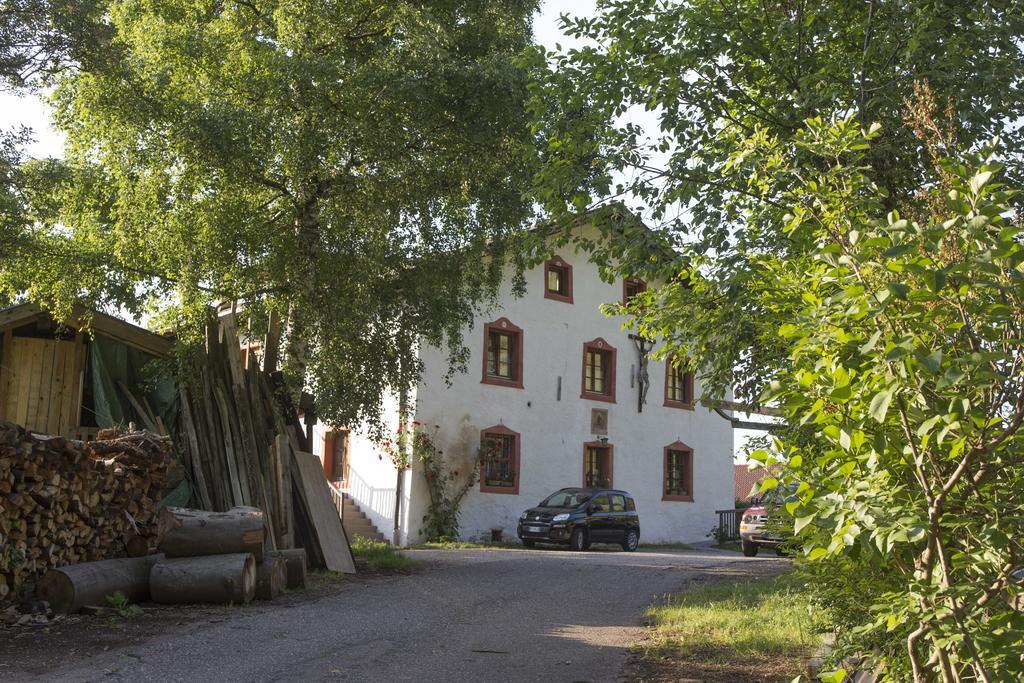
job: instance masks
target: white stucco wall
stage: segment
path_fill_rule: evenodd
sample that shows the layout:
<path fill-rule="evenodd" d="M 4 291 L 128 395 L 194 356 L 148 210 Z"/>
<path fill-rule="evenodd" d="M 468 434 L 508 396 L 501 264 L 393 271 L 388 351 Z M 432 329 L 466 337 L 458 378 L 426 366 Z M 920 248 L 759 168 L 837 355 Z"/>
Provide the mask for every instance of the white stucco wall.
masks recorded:
<path fill-rule="evenodd" d="M 631 368 L 637 364 L 637 353 L 618 319 L 605 317 L 598 308 L 604 303 L 622 299 L 622 282 L 603 283 L 585 254 L 564 250 L 558 255 L 573 266 L 573 305 L 544 298 L 544 267 L 527 272 L 528 291 L 524 298 L 514 299 L 507 284 L 501 308 L 484 317 L 466 337 L 471 353 L 467 373 L 455 375 L 449 388 L 442 379 L 447 369 L 447 354 L 430 346 L 421 350 L 426 373 L 418 391 L 417 420 L 429 425 L 439 425 L 438 444 L 462 468 L 469 467 L 479 445 L 479 430 L 500 424 L 520 433 L 520 494 L 481 493 L 477 484 L 464 501 L 461 517 L 461 537 L 468 539 L 490 536 L 491 527 L 502 527 L 506 538 L 514 538 L 519 514 L 562 486 L 582 486 L 584 443 L 596 438 L 590 431 L 592 407 L 609 409 L 608 441 L 613 447 L 613 485 L 634 495 L 641 520 L 643 542 L 701 542 L 717 520 L 714 510 L 733 507 L 733 434 L 729 423 L 705 408 L 686 410 L 663 407 L 665 372 L 661 361 L 649 362 L 651 385 L 643 412 L 637 414 L 637 389 L 630 387 Z M 523 390 L 481 383 L 484 343 L 483 324 L 504 317 L 524 331 Z M 583 343 L 601 337 L 617 349 L 616 404 L 580 398 Z M 679 439 L 693 449 L 693 502 L 662 501 L 663 448 Z M 411 540 L 415 541 L 426 501 L 420 474 L 413 472 Z M 557 400 L 558 377 L 562 378 L 561 400 Z"/>
<path fill-rule="evenodd" d="M 639 362 L 632 342 L 621 328 L 622 319 L 603 316 L 600 304 L 622 300 L 622 282 L 603 283 L 585 253 L 564 249 L 557 254 L 573 267 L 573 304 L 544 298 L 544 266 L 528 271 L 526 297 L 513 298 L 508 277 L 498 307 L 480 318 L 464 338 L 471 351 L 467 372 L 454 375 L 450 387 L 443 380 L 449 366 L 446 353 L 433 347 L 421 348 L 425 376 L 416 392 L 416 419 L 430 429 L 437 425 L 437 442 L 454 468 L 463 474 L 474 464 L 481 429 L 501 424 L 520 434 L 520 494 L 481 493 L 477 483 L 462 504 L 461 537 L 465 539 L 489 538 L 491 528 L 502 527 L 506 538 L 514 538 L 518 515 L 560 487 L 583 485 L 584 443 L 597 439 L 590 431 L 592 408 L 608 408 L 608 443 L 613 446 L 613 485 L 634 495 L 641 520 L 642 542 L 692 542 L 706 540 L 706 534 L 717 522 L 714 510 L 733 507 L 733 433 L 728 422 L 707 409 L 685 410 L 663 406 L 665 374 L 663 362 L 652 360 L 648 366 L 651 383 L 643 413 L 637 413 L 637 389 L 630 386 L 632 369 Z M 391 539 L 394 520 L 396 470 L 360 428 L 354 428 L 350 444 L 350 493 L 382 533 Z M 504 316 L 523 330 L 523 389 L 481 384 L 484 348 L 484 324 Z M 580 398 L 583 344 L 600 336 L 617 350 L 616 404 Z M 693 448 L 693 502 L 662 501 L 664 447 L 678 440 Z M 421 525 L 429 501 L 421 469 L 415 462 L 405 476 L 400 544 L 422 541 Z M 385 407 L 392 427 L 397 425 L 397 400 L 389 399 Z M 316 427 L 316 454 L 323 456 L 323 426 Z M 561 400 L 557 398 L 558 377 L 562 383 Z"/>

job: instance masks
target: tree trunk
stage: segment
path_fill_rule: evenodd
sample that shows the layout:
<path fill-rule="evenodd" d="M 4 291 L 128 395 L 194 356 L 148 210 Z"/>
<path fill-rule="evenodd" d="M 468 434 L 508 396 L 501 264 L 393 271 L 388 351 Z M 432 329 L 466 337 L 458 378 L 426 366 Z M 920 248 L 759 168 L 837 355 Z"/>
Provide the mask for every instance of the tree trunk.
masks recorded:
<path fill-rule="evenodd" d="M 263 513 L 256 507 L 235 507 L 222 513 L 183 508 L 167 507 L 160 512 L 158 549 L 168 557 L 189 557 L 230 553 L 252 553 L 258 562 L 262 560 L 266 531 Z"/>
<path fill-rule="evenodd" d="M 36 592 L 39 598 L 48 602 L 55 613 L 67 614 L 79 612 L 85 606 L 109 606 L 106 597 L 116 592 L 123 594 L 130 603 L 147 601 L 150 596 L 150 569 L 162 556 L 154 555 L 146 557 L 113 559 L 69 565 L 47 571 L 36 585 Z"/>
<path fill-rule="evenodd" d="M 289 280 L 299 291 L 290 300 L 286 325 L 286 350 L 283 367 L 288 390 L 294 405 L 298 407 L 305 382 L 309 353 L 309 329 L 307 308 L 316 290 L 316 266 L 318 259 L 319 230 L 318 209 L 318 197 L 314 193 L 306 195 L 299 203 L 294 226 L 296 240 L 304 253 L 296 272 L 289 273 Z"/>
<path fill-rule="evenodd" d="M 270 600 L 281 595 L 284 591 L 287 581 L 287 567 L 285 558 L 275 552 L 272 556 L 269 552 L 256 568 L 256 589 L 255 598 L 262 600 Z"/>
<path fill-rule="evenodd" d="M 268 551 L 265 555 L 266 557 L 277 556 L 281 557 L 285 560 L 286 566 L 286 587 L 289 589 L 304 588 L 306 584 L 307 562 L 306 551 L 301 548 L 293 549 L 273 551 Z"/>
<path fill-rule="evenodd" d="M 231 554 L 162 559 L 153 565 L 150 575 L 150 591 L 153 601 L 166 604 L 187 603 L 247 603 L 254 598 L 256 587 L 256 566 L 252 553 L 235 553 Z"/>

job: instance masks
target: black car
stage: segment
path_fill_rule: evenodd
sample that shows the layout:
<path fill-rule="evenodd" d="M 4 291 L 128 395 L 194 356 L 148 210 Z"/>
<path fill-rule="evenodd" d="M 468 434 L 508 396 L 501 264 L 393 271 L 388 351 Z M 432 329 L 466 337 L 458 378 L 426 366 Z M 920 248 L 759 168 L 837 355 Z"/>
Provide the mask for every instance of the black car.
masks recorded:
<path fill-rule="evenodd" d="M 554 493 L 537 506 L 526 511 L 521 515 L 516 532 L 525 547 L 532 547 L 537 543 L 568 544 L 571 549 L 579 551 L 588 549 L 592 543 L 619 543 L 625 551 L 635 551 L 639 543 L 640 534 L 639 519 L 633 497 L 624 491 L 611 489 L 565 488 Z"/>

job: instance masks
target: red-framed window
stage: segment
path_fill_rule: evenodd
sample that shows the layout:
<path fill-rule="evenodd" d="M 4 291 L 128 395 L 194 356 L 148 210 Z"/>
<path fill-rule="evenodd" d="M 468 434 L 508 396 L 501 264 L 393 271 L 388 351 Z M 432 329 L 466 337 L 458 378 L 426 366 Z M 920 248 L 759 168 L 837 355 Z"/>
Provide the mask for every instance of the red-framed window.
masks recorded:
<path fill-rule="evenodd" d="M 590 488 L 609 488 L 613 486 L 613 446 L 606 442 L 597 441 L 584 443 L 583 462 L 583 486 Z"/>
<path fill-rule="evenodd" d="M 572 266 L 557 256 L 546 261 L 544 271 L 544 294 L 545 298 L 573 304 Z"/>
<path fill-rule="evenodd" d="M 615 403 L 616 375 L 616 349 L 601 338 L 583 344 L 582 383 L 581 398 L 611 402 Z"/>
<path fill-rule="evenodd" d="M 669 407 L 687 409 L 693 409 L 694 401 L 694 382 L 693 373 L 686 370 L 684 363 L 669 358 L 665 363 L 665 385 L 664 406 Z"/>
<path fill-rule="evenodd" d="M 501 318 L 493 322 L 484 325 L 484 339 L 482 383 L 523 389 L 523 331 L 505 318 Z"/>
<path fill-rule="evenodd" d="M 677 441 L 664 448 L 664 467 L 662 500 L 671 501 L 692 502 L 694 498 L 693 491 L 693 450 L 681 441 Z"/>
<path fill-rule="evenodd" d="M 628 278 L 623 281 L 623 303 L 628 304 L 632 298 L 646 291 L 647 289 L 647 285 L 645 281 L 639 278 Z"/>
<path fill-rule="evenodd" d="M 480 436 L 480 492 L 518 494 L 520 477 L 520 435 L 501 424 L 481 430 Z"/>

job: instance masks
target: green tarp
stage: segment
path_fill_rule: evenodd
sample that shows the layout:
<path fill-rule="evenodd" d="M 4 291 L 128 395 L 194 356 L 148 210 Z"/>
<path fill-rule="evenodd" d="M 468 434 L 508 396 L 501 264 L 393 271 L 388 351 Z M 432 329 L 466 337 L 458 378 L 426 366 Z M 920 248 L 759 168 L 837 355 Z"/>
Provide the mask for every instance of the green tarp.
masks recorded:
<path fill-rule="evenodd" d="M 120 384 L 125 386 L 146 410 L 152 410 L 154 416 L 159 416 L 176 444 L 175 434 L 179 407 L 176 381 L 172 373 L 167 371 L 160 359 L 106 337 L 98 335 L 89 344 L 89 381 L 93 399 L 96 423 L 100 427 L 124 426 L 133 421 L 140 428 L 145 428 L 146 422 L 134 407 Z"/>

